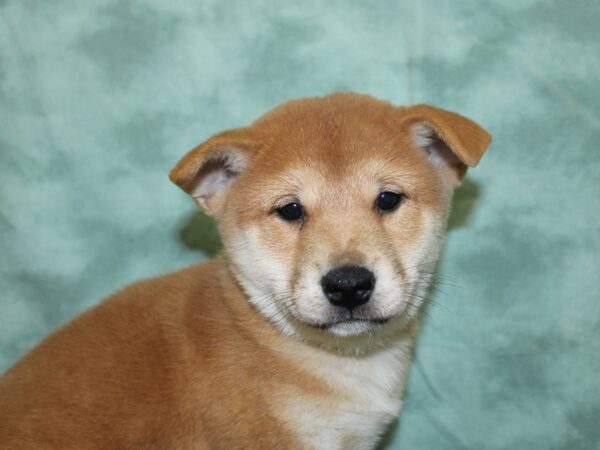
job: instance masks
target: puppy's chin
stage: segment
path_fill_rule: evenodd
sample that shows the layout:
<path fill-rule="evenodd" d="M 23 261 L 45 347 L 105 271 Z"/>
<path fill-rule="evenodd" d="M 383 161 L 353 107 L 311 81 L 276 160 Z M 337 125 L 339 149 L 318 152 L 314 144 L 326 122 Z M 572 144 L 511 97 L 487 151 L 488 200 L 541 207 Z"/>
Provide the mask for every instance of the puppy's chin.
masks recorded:
<path fill-rule="evenodd" d="M 321 328 L 335 336 L 343 337 L 356 336 L 372 332 L 381 326 L 381 322 L 369 320 L 353 319 L 355 320 L 349 320 L 338 322 Z"/>

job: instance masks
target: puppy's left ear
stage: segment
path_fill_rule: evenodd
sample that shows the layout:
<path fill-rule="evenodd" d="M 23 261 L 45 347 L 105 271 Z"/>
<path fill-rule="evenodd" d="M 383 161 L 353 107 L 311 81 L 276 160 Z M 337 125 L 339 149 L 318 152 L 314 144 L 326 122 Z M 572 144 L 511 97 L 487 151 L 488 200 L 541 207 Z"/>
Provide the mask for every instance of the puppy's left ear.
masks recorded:
<path fill-rule="evenodd" d="M 207 214 L 214 217 L 218 217 L 223 207 L 227 192 L 236 179 L 246 168 L 257 147 L 256 142 L 247 128 L 240 128 L 223 132 L 212 137 L 187 153 L 175 166 L 171 171 L 169 176 L 172 181 L 192 197 L 199 207 Z"/>
<path fill-rule="evenodd" d="M 409 128 L 413 141 L 417 147 L 423 149 L 432 163 L 443 171 L 453 185 L 457 185 L 463 177 L 468 167 L 476 166 L 492 140 L 492 136 L 475 122 L 461 115 L 427 105 L 417 105 L 403 110 L 403 123 Z"/>

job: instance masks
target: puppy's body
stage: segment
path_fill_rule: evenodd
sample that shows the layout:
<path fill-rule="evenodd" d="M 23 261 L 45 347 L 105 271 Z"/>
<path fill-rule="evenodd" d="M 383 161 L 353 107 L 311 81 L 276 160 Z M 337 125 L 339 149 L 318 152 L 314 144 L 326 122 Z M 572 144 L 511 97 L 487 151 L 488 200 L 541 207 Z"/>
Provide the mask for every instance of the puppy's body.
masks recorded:
<path fill-rule="evenodd" d="M 407 365 L 411 335 L 399 337 L 394 349 L 359 358 L 342 357 L 286 338 L 249 306 L 245 297 L 231 277 L 221 257 L 210 262 L 129 286 L 82 315 L 52 335 L 8 372 L 0 381 L 0 441 L 2 448 L 170 449 L 301 448 L 313 443 L 317 448 L 370 448 L 377 437 L 398 412 L 403 379 Z"/>
<path fill-rule="evenodd" d="M 128 287 L 87 312 L 45 340 L 0 380 L 0 448 L 145 448 L 152 449 L 281 448 L 372 449 L 388 424 L 399 414 L 413 337 L 418 325 L 418 311 L 427 290 L 441 248 L 452 192 L 468 165 L 475 165 L 489 142 L 489 135 L 471 121 L 455 114 L 423 106 L 404 109 L 365 96 L 339 95 L 289 102 L 248 127 L 219 134 L 188 153 L 170 175 L 209 214 L 218 219 L 225 253 L 208 263 Z"/>

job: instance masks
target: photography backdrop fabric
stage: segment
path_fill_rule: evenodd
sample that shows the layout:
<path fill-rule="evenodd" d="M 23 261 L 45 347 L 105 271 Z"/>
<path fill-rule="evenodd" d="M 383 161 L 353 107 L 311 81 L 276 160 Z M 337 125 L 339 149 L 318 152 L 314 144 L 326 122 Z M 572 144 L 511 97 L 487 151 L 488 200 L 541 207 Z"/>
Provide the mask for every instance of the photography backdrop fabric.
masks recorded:
<path fill-rule="evenodd" d="M 366 93 L 400 104 L 428 103 L 459 112 L 483 124 L 494 136 L 492 147 L 457 192 L 437 288 L 427 310 L 412 369 L 402 418 L 382 448 L 411 450 L 480 449 L 591 449 L 600 446 L 600 4 L 597 0 L 393 1 L 261 1 L 187 0 L 161 1 L 0 0 L 0 370 L 5 370 L 49 332 L 127 283 L 200 261 L 219 250 L 214 224 L 197 212 L 192 201 L 167 180 L 168 171 L 182 154 L 215 132 L 248 123 L 285 99 L 349 90 Z"/>

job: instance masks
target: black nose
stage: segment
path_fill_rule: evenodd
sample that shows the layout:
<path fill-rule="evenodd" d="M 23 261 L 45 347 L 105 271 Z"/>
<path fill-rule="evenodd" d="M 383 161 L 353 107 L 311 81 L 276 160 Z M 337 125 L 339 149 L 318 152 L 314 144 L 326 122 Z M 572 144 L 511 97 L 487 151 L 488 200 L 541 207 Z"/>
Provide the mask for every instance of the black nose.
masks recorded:
<path fill-rule="evenodd" d="M 372 272 L 364 267 L 347 265 L 332 269 L 321 279 L 321 284 L 324 292 L 329 301 L 334 305 L 344 307 L 351 311 L 358 306 L 368 302 L 373 290 L 375 283 L 375 278 Z"/>

